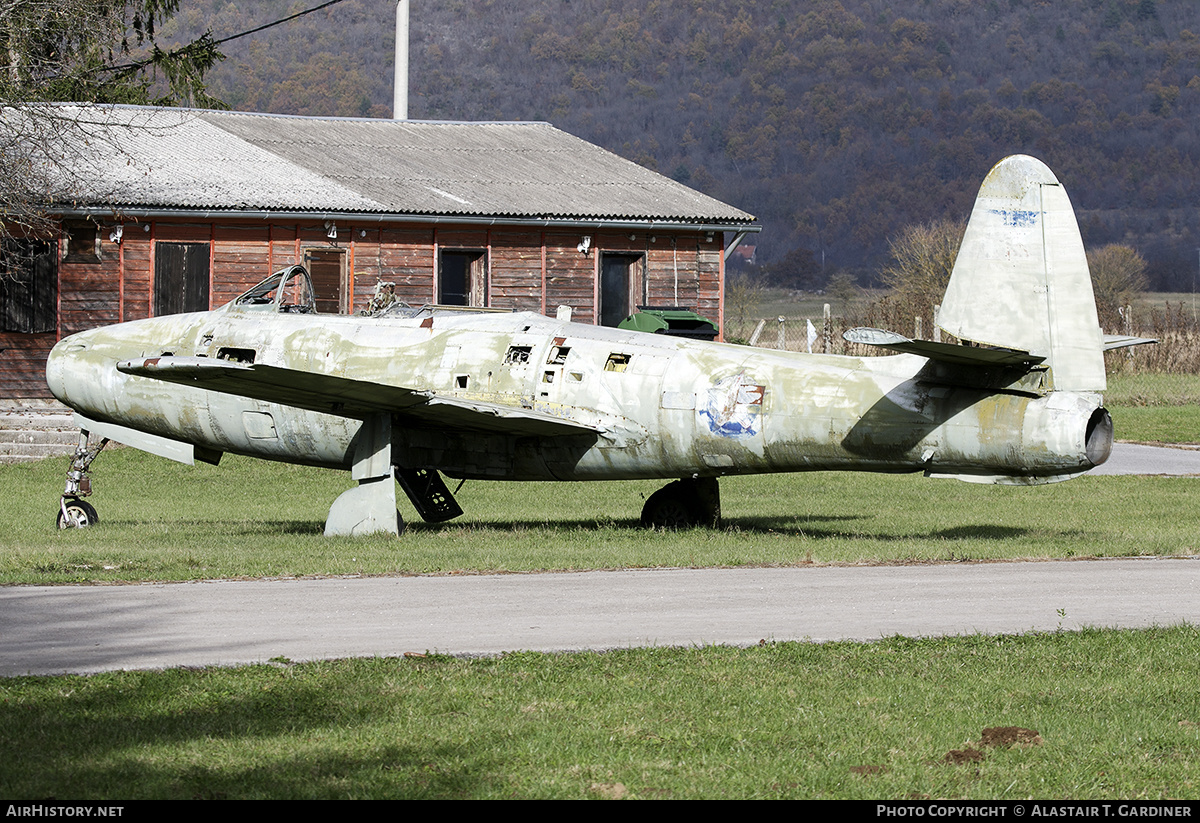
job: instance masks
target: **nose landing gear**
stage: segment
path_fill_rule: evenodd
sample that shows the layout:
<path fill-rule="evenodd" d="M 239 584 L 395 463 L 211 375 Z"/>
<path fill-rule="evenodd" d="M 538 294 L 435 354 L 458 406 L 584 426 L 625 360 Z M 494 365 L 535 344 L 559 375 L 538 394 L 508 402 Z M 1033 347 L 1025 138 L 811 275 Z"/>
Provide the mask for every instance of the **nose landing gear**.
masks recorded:
<path fill-rule="evenodd" d="M 92 491 L 90 478 L 88 474 L 91 464 L 109 441 L 106 437 L 93 447 L 89 447 L 89 432 L 81 429 L 80 438 L 67 477 L 65 489 L 60 500 L 60 507 L 57 517 L 57 528 L 62 529 L 80 528 L 95 525 L 98 521 L 98 516 L 94 507 L 81 498 L 91 495 Z"/>

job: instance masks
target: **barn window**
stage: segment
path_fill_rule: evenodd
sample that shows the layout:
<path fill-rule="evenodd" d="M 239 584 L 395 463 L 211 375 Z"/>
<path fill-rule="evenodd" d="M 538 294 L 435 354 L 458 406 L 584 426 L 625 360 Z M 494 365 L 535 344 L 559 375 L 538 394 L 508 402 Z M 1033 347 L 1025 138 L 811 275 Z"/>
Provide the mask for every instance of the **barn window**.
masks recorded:
<path fill-rule="evenodd" d="M 483 250 L 443 250 L 440 254 L 437 303 L 446 305 L 483 307 L 487 305 L 487 287 L 486 254 Z"/>
<path fill-rule="evenodd" d="M 10 239 L 0 244 L 0 330 L 7 332 L 30 333 L 54 332 L 57 326 L 57 258 L 55 245 L 45 241 Z"/>
<path fill-rule="evenodd" d="M 181 243 L 159 242 L 155 244 L 154 287 L 154 315 L 159 316 L 186 312 L 205 311 L 209 309 L 209 263 L 210 247 L 208 243 Z"/>
<path fill-rule="evenodd" d="M 86 221 L 65 223 L 63 228 L 67 241 L 66 253 L 63 258 L 64 263 L 100 263 L 98 235 L 96 224 Z"/>

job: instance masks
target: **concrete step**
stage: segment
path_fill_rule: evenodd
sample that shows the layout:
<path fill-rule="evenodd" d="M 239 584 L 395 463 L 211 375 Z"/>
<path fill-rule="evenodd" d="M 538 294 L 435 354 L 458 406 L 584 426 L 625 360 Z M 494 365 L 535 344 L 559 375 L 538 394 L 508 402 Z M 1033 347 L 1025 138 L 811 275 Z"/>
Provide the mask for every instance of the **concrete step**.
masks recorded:
<path fill-rule="evenodd" d="M 0 463 L 24 462 L 72 454 L 78 442 L 79 430 L 74 424 L 71 411 L 66 407 L 52 401 L 5 401 L 0 406 Z"/>
<path fill-rule="evenodd" d="M 0 442 L 0 463 L 7 462 L 19 462 L 50 457 L 68 456 L 74 453 L 78 438 L 73 438 L 69 442 L 65 440 L 56 442 L 27 443 Z"/>
<path fill-rule="evenodd" d="M 78 430 L 71 416 L 67 415 L 48 415 L 44 416 L 16 415 L 9 415 L 0 413 L 0 432 L 7 431 L 32 431 L 36 430 L 51 431 L 73 429 Z"/>
<path fill-rule="evenodd" d="M 74 447 L 60 450 L 43 448 L 33 451 L 10 453 L 0 452 L 0 465 L 37 461 L 47 459 L 60 459 L 70 457 L 73 453 Z"/>
<path fill-rule="evenodd" d="M 0 446 L 11 445 L 56 445 L 67 443 L 74 445 L 78 440 L 78 430 L 41 428 L 21 429 L 5 429 L 0 426 Z"/>
<path fill-rule="evenodd" d="M 0 438 L 0 456 L 11 455 L 70 455 L 79 440 L 75 438 L 69 441 L 64 439 L 54 440 L 43 440 L 33 443 L 27 440 L 22 443 L 12 443 Z"/>

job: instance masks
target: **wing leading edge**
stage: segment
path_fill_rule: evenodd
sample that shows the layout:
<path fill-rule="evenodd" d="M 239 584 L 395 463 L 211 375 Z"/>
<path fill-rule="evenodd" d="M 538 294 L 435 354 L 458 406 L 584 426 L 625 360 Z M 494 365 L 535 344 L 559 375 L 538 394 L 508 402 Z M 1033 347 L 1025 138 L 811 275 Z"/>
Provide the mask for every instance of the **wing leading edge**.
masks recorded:
<path fill-rule="evenodd" d="M 249 364 L 201 357 L 163 356 L 122 361 L 116 366 L 121 373 L 220 392 L 322 413 L 362 419 L 374 414 L 389 413 L 426 427 L 463 429 L 528 436 L 556 436 L 600 433 L 604 429 L 527 408 L 439 395 L 430 392 L 349 378 L 260 364 Z"/>

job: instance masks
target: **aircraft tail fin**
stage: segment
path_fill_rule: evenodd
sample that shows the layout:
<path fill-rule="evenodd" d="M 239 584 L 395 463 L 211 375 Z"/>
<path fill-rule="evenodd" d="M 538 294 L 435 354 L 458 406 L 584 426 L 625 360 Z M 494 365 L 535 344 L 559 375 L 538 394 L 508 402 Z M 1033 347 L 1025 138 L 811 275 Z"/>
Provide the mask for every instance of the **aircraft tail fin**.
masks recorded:
<path fill-rule="evenodd" d="M 938 317 L 938 326 L 963 341 L 1027 352 L 1046 359 L 1055 390 L 1104 392 L 1105 388 L 1104 340 L 1098 321 L 1088 265 L 1076 219 L 1065 190 L 1048 167 L 1035 158 L 1018 154 L 1002 160 L 988 174 L 979 191 Z"/>

